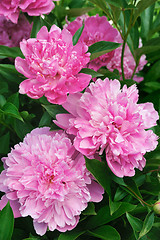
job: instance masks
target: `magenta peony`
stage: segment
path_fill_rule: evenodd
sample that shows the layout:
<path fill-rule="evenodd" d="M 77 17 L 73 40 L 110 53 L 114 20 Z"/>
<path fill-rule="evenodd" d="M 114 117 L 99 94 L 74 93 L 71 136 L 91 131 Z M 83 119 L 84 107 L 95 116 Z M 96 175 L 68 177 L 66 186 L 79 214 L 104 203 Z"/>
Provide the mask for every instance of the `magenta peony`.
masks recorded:
<path fill-rule="evenodd" d="M 109 81 L 107 78 L 103 81 L 99 78 L 95 83 L 91 83 L 84 94 L 79 93 L 69 96 L 67 102 L 62 106 L 71 114 L 57 114 L 57 121 L 54 121 L 57 125 L 66 130 L 68 134 L 71 134 L 75 136 L 74 141 L 75 148 L 83 154 L 87 156 L 94 155 L 98 150 L 100 155 L 105 149 L 107 163 L 113 173 L 119 177 L 128 176 L 133 176 L 135 173 L 134 167 L 142 170 L 145 165 L 145 161 L 144 154 L 155 149 L 157 145 L 157 137 L 152 130 L 145 131 L 145 129 L 155 126 L 158 119 L 158 114 L 155 110 L 152 103 L 148 103 L 138 104 L 138 91 L 135 84 L 128 88 L 125 84 L 121 91 L 120 86 L 120 82 L 117 80 Z"/>
<path fill-rule="evenodd" d="M 45 95 L 50 103 L 61 104 L 65 102 L 67 97 L 67 93 L 75 93 L 81 91 L 86 88 L 89 83 L 91 79 L 91 76 L 86 74 L 80 73 L 78 72 L 90 61 L 90 53 L 86 53 L 88 49 L 84 43 L 79 43 L 73 46 L 71 33 L 65 29 L 61 31 L 55 24 L 51 28 L 50 33 L 45 26 L 41 28 L 37 35 L 37 38 L 25 40 L 23 40 L 20 44 L 21 49 L 26 59 L 24 59 L 17 57 L 15 61 L 15 66 L 18 71 L 28 78 L 20 84 L 20 94 L 27 94 L 29 97 L 37 99 Z"/>
<path fill-rule="evenodd" d="M 22 13 L 20 16 L 17 24 L 12 23 L 11 21 L 2 16 L 0 16 L 0 45 L 4 45 L 10 47 L 19 47 L 20 42 L 24 39 L 28 39 L 30 36 L 31 30 L 32 28 L 32 24 L 29 23 L 26 18 Z"/>
<path fill-rule="evenodd" d="M 107 41 L 114 42 L 118 32 L 115 28 L 112 27 L 105 16 L 100 17 L 99 15 L 88 17 L 90 16 L 84 15 L 75 19 L 73 22 L 69 23 L 69 21 L 67 25 L 63 26 L 70 31 L 73 36 L 77 30 L 82 26 L 83 20 L 84 22 L 84 29 L 81 36 L 79 40 L 80 42 L 84 42 L 87 46 L 89 46 L 99 41 Z M 91 61 L 88 65 L 88 67 L 94 69 L 96 72 L 101 66 L 106 66 L 112 57 L 114 51 L 107 53 Z"/>
<path fill-rule="evenodd" d="M 124 69 L 124 74 L 126 79 L 130 79 L 131 78 L 135 68 L 136 64 L 133 56 L 127 44 L 125 47 L 123 63 Z M 114 54 L 110 61 L 109 63 L 108 61 L 107 67 L 110 71 L 114 71 L 114 69 L 117 69 L 119 71 L 120 75 L 122 75 L 121 62 L 122 45 L 119 48 L 115 49 Z M 142 70 L 144 66 L 147 63 L 145 55 L 142 55 L 140 59 L 138 67 L 137 66 L 135 74 Z M 144 78 L 136 75 L 134 75 L 133 80 L 135 80 L 137 82 L 141 82 L 143 79 Z M 120 35 L 121 34 L 118 34 L 115 40 L 117 42 L 122 43 L 123 41 Z M 139 47 L 143 46 L 140 40 Z"/>
<path fill-rule="evenodd" d="M 77 224 L 81 213 L 87 206 L 89 201 L 97 202 L 101 201 L 104 190 L 99 184 L 95 182 L 92 176 L 86 168 L 84 157 L 76 151 L 67 135 L 62 130 L 58 131 L 49 131 L 48 127 L 35 129 L 24 138 L 24 141 L 14 147 L 8 155 L 2 159 L 5 169 L 0 176 L 0 190 L 5 193 L 0 202 L 0 210 L 4 207 L 9 199 L 15 217 L 26 216 L 32 216 L 34 227 L 38 235 L 44 235 L 48 227 L 52 232 L 56 229 L 62 232 L 73 229 Z"/>
<path fill-rule="evenodd" d="M 17 23 L 20 11 L 28 13 L 28 15 L 33 16 L 38 16 L 42 14 L 47 14 L 51 12 L 55 5 L 54 4 L 52 0 L 1 0 L 0 3 L 0 15 L 4 16 L 8 19 L 12 21 L 13 23 Z"/>
<path fill-rule="evenodd" d="M 82 16 L 77 18 L 73 22 L 69 23 L 69 22 L 63 27 L 67 28 L 74 36 L 74 33 L 82 26 L 83 20 L 84 22 L 84 29 L 79 41 L 86 43 L 88 47 L 89 46 L 96 42 L 101 41 L 108 41 L 122 43 L 123 41 L 117 29 L 113 28 L 110 24 L 105 16 L 99 17 L 98 15 L 89 17 L 90 16 L 84 15 Z M 96 72 L 100 67 L 105 66 L 111 71 L 115 69 L 117 69 L 122 75 L 121 64 L 121 58 L 122 46 L 118 48 L 93 60 L 88 64 L 88 67 L 94 69 Z M 124 70 L 125 78 L 129 79 L 132 75 L 136 64 L 134 59 L 128 46 L 129 45 L 126 45 L 124 57 Z M 145 55 L 141 56 L 139 64 L 137 68 L 136 73 L 143 69 L 144 65 L 148 62 L 145 59 Z M 135 75 L 134 78 L 135 81 L 139 82 L 143 80 L 143 77 L 140 77 Z M 139 46 L 141 47 L 141 42 Z"/>

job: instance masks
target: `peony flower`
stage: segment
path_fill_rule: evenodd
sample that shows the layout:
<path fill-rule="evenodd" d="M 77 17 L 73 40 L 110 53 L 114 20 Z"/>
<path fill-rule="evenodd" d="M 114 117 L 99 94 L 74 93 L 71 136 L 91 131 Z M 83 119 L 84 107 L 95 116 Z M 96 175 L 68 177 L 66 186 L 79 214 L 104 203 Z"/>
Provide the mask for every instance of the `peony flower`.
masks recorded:
<path fill-rule="evenodd" d="M 121 91 L 120 86 L 120 82 L 117 80 L 110 80 L 106 78 L 104 81 L 98 79 L 95 83 L 91 83 L 90 85 L 86 90 L 84 94 L 79 93 L 69 96 L 66 102 L 62 106 L 71 114 L 60 114 L 56 115 L 57 121 L 54 121 L 58 126 L 66 130 L 68 134 L 74 135 L 74 145 L 77 150 L 86 156 L 90 156 L 98 152 L 101 155 L 104 149 L 106 154 L 106 160 L 113 173 L 119 177 L 128 176 L 133 176 L 135 173 L 135 168 L 142 170 L 145 165 L 145 161 L 144 154 L 155 149 L 157 145 L 157 137 L 152 130 L 145 131 L 145 129 L 155 126 L 158 119 L 158 114 L 155 110 L 152 103 L 146 103 L 138 104 L 138 91 L 135 84 L 128 88 L 125 84 Z"/>
<path fill-rule="evenodd" d="M 118 32 L 115 28 L 112 27 L 105 16 L 100 17 L 98 14 L 96 16 L 92 16 L 90 17 L 86 15 L 80 16 L 82 17 L 77 17 L 73 22 L 69 23 L 63 27 L 70 31 L 73 36 L 77 30 L 82 26 L 84 20 L 84 29 L 80 38 L 79 41 L 84 43 L 88 46 L 89 46 L 99 41 L 107 41 L 114 42 Z M 88 67 L 97 71 L 100 67 L 105 66 L 106 66 L 112 57 L 114 50 L 110 52 L 105 54 L 91 61 L 88 65 Z"/>
<path fill-rule="evenodd" d="M 55 24 L 51 28 L 50 33 L 45 26 L 41 28 L 37 35 L 37 38 L 25 40 L 23 40 L 20 44 L 21 49 L 26 59 L 24 59 L 17 57 L 15 61 L 15 66 L 17 70 L 24 75 L 27 79 L 20 84 L 20 94 L 27 94 L 29 97 L 37 99 L 45 95 L 49 102 L 58 104 L 65 103 L 68 93 L 75 93 L 81 91 L 86 88 L 92 76 L 78 72 L 90 61 L 90 53 L 86 53 L 88 49 L 84 43 L 79 43 L 73 46 L 71 33 L 65 29 L 61 31 Z"/>
<path fill-rule="evenodd" d="M 54 4 L 52 0 L 12 0 L 1 0 L 0 3 L 0 15 L 4 16 L 8 19 L 12 21 L 12 22 L 17 24 L 20 11 L 25 12 L 29 15 L 32 16 L 38 16 L 42 14 L 47 14 L 51 12 L 55 5 Z"/>
<path fill-rule="evenodd" d="M 26 17 L 22 14 L 20 16 L 17 24 L 12 23 L 11 21 L 6 19 L 4 16 L 0 16 L 0 45 L 4 45 L 10 47 L 19 47 L 20 42 L 24 39 L 28 39 L 30 36 L 32 25 L 27 21 Z"/>
<path fill-rule="evenodd" d="M 69 23 L 69 21 L 64 27 L 66 28 L 74 35 L 77 30 L 82 26 L 83 20 L 84 22 L 84 29 L 80 38 L 79 41 L 86 43 L 88 47 L 89 46 L 99 41 L 109 41 L 114 42 L 123 43 L 123 41 L 117 29 L 113 28 L 110 24 L 105 16 L 99 17 L 98 15 L 89 17 L 90 16 L 84 15 L 82 16 L 77 18 L 73 22 Z M 120 47 L 95 59 L 91 61 L 88 65 L 88 67 L 93 69 L 96 71 L 103 66 L 106 66 L 111 72 L 115 69 L 117 69 L 120 73 L 120 75 L 122 75 L 121 64 L 121 58 L 122 46 L 120 46 Z M 125 78 L 130 79 L 133 73 L 135 66 L 136 66 L 135 61 L 127 44 L 126 46 L 124 56 L 124 70 Z M 136 72 L 137 73 L 141 70 L 142 70 L 144 66 L 147 62 L 145 59 L 145 55 L 142 55 L 138 66 Z M 133 79 L 138 82 L 142 81 L 144 77 L 140 77 L 135 75 Z M 139 47 L 143 46 L 142 45 L 140 41 Z"/>
<path fill-rule="evenodd" d="M 9 200 L 15 217 L 19 217 L 32 216 L 34 227 L 38 235 L 44 235 L 48 227 L 52 232 L 56 229 L 62 232 L 73 229 L 77 224 L 81 213 L 87 206 L 90 201 L 98 202 L 102 200 L 103 189 L 99 184 L 95 182 L 92 176 L 86 168 L 84 158 L 80 153 L 76 152 L 70 140 L 63 131 L 49 131 L 48 127 L 35 129 L 24 138 L 24 141 L 16 145 L 7 156 L 2 159 L 5 169 L 0 176 L 0 190 L 5 193 L 0 202 L 0 210 L 4 207 Z"/>
<path fill-rule="evenodd" d="M 123 63 L 124 69 L 124 74 L 126 79 L 130 79 L 131 78 L 135 68 L 136 64 L 133 56 L 127 44 L 125 47 Z M 121 62 L 122 45 L 119 48 L 115 49 L 114 54 L 110 61 L 109 63 L 108 61 L 107 67 L 110 71 L 114 71 L 114 69 L 117 69 L 119 71 L 120 75 L 122 75 Z M 137 66 L 135 74 L 142 70 L 144 66 L 147 63 L 145 55 L 142 55 L 140 59 L 138 67 Z M 136 75 L 134 75 L 133 80 L 135 80 L 137 82 L 141 82 L 143 79 L 144 78 Z M 117 42 L 122 43 L 123 41 L 120 35 L 121 34 L 118 34 L 115 40 Z M 142 45 L 141 40 L 139 43 L 139 47 L 143 46 Z M 122 77 L 121 78 L 122 80 Z"/>

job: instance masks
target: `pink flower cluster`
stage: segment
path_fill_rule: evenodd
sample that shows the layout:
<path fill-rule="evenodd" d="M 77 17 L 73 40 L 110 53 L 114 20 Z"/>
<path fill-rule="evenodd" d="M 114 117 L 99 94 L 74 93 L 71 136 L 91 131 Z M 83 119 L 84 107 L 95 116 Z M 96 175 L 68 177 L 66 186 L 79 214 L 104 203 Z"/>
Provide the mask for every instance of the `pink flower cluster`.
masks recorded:
<path fill-rule="evenodd" d="M 73 36 L 77 30 L 82 26 L 82 25 L 84 21 L 84 29 L 80 38 L 79 37 L 79 42 L 82 42 L 89 46 L 99 41 L 107 41 L 114 42 L 118 32 L 115 28 L 112 27 L 105 16 L 99 17 L 98 15 L 89 17 L 90 16 L 84 15 L 76 18 L 73 22 L 69 23 L 63 27 L 70 31 Z M 88 67 L 95 70 L 96 72 L 101 66 L 106 66 L 113 56 L 113 51 L 110 52 L 105 54 L 89 62 Z"/>
<path fill-rule="evenodd" d="M 86 156 L 90 156 L 99 151 L 100 155 L 105 150 L 107 163 L 113 173 L 119 177 L 128 176 L 133 176 L 135 173 L 134 167 L 142 170 L 145 165 L 145 161 L 144 154 L 155 149 L 157 145 L 157 141 L 158 137 L 150 130 L 146 131 L 145 129 L 155 126 L 158 119 L 158 114 L 155 110 L 152 103 L 148 103 L 138 104 L 138 91 L 135 84 L 128 88 L 125 84 L 121 91 L 120 86 L 120 82 L 117 80 L 110 81 L 106 78 L 103 82 L 100 78 L 95 83 L 91 83 L 84 94 L 79 93 L 69 96 L 66 103 L 62 106 L 71 114 L 57 114 L 57 121 L 54 121 L 58 126 L 66 130 L 68 134 L 74 135 L 74 145 L 77 150 Z"/>
<path fill-rule="evenodd" d="M 69 21 L 65 27 L 71 32 L 73 36 L 77 30 L 82 26 L 83 20 L 84 22 L 84 29 L 79 41 L 82 42 L 86 43 L 87 47 L 99 41 L 108 41 L 122 43 L 123 41 L 117 29 L 113 28 L 110 24 L 105 16 L 100 17 L 99 15 L 88 17 L 90 16 L 84 15 L 83 16 L 76 18 L 73 22 L 69 23 Z M 93 60 L 87 65 L 88 67 L 94 69 L 96 72 L 100 67 L 105 66 L 111 71 L 115 69 L 117 69 L 118 70 L 120 74 L 122 74 L 121 65 L 121 58 L 122 46 L 118 48 Z M 131 78 L 132 75 L 135 67 L 136 66 L 135 61 L 131 52 L 128 46 L 128 44 L 125 49 L 124 60 L 124 70 L 125 78 L 127 79 Z M 139 64 L 137 68 L 136 73 L 143 69 L 144 65 L 148 62 L 145 59 L 145 55 L 141 56 Z M 139 82 L 143 80 L 143 77 L 139 77 L 135 75 L 134 78 L 135 81 Z M 140 48 L 141 46 L 141 42 L 139 46 Z"/>
<path fill-rule="evenodd" d="M 55 5 L 54 4 L 52 0 L 1 0 L 0 3 L 0 15 L 4 16 L 8 19 L 12 21 L 13 23 L 17 23 L 20 11 L 25 12 L 29 15 L 32 16 L 38 16 L 42 14 L 47 14 L 51 12 Z"/>
<path fill-rule="evenodd" d="M 55 25 L 53 25 L 49 33 L 45 26 L 41 28 L 37 35 L 37 38 L 25 40 L 22 41 L 20 45 L 22 51 L 26 59 L 24 59 L 17 57 L 15 61 L 15 66 L 17 70 L 24 75 L 27 79 L 20 84 L 20 93 L 25 94 L 32 98 L 37 99 L 45 95 L 50 103 L 61 104 L 65 102 L 67 97 L 67 93 L 75 93 L 81 91 L 88 86 L 91 76 L 86 74 L 80 73 L 78 72 L 90 61 L 90 53 L 86 53 L 89 48 L 83 43 L 79 43 L 73 46 L 71 33 L 65 29 L 62 30 Z"/>
<path fill-rule="evenodd" d="M 0 201 L 0 209 L 2 209 L 9 200 L 15 217 L 26 216 L 32 216 L 34 227 L 38 235 L 44 235 L 47 230 L 47 227 L 52 231 L 56 229 L 62 232 L 73 229 L 77 224 L 81 213 L 87 206 L 90 201 L 98 202 L 102 200 L 103 189 L 99 184 L 95 182 L 92 176 L 86 168 L 84 158 L 80 153 L 76 152 L 70 140 L 63 131 L 49 131 L 48 127 L 35 129 L 23 139 L 25 140 L 14 147 L 8 155 L 2 159 L 5 169 L 0 176 L 0 190 L 6 193 L 5 194 Z"/>
<path fill-rule="evenodd" d="M 9 20 L 7 20 L 4 16 L 0 16 L 0 45 L 4 45 L 10 47 L 19 47 L 20 42 L 24 39 L 28 39 L 30 36 L 32 25 L 27 21 L 26 17 L 22 14 L 21 14 L 18 20 L 18 22 L 17 24 L 13 23 Z"/>

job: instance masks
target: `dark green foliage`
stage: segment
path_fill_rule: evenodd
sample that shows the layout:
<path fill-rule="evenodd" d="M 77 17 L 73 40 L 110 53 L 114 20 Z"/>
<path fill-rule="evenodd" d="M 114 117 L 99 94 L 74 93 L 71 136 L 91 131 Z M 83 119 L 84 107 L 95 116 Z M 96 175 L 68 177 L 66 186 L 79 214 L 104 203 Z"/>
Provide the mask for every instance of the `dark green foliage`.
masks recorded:
<path fill-rule="evenodd" d="M 160 216 L 153 213 L 153 204 L 157 201 L 160 196 L 160 147 L 158 146 L 156 150 L 145 155 L 146 161 L 146 165 L 143 171 L 137 170 L 135 176 L 131 178 L 126 177 L 122 178 L 118 178 L 110 171 L 105 160 L 105 155 L 101 156 L 103 161 L 85 158 L 87 168 L 92 174 L 97 181 L 101 184 L 105 191 L 103 200 L 99 203 L 89 203 L 87 208 L 82 212 L 79 223 L 75 229 L 62 233 L 56 231 L 52 232 L 48 231 L 45 235 L 41 237 L 36 234 L 33 228 L 33 222 L 30 217 L 17 219 L 14 221 L 12 210 L 9 204 L 0 212 L 0 240 L 79 240 L 92 240 L 96 239 L 113 240 L 146 240 L 150 239 L 155 240 L 160 240 Z M 152 102 L 157 110 L 160 114 L 160 4 L 158 0 L 111 0 L 60 0 L 55 3 L 55 9 L 49 14 L 44 17 L 27 17 L 33 24 L 31 35 L 34 39 L 41 27 L 45 26 L 49 29 L 54 23 L 62 29 L 65 22 L 66 15 L 71 22 L 76 17 L 86 13 L 90 14 L 95 13 L 107 16 L 108 20 L 112 20 L 115 27 L 119 30 L 123 40 L 122 47 L 123 49 L 127 43 L 132 53 L 137 67 L 141 56 L 145 53 L 148 63 L 140 74 L 145 79 L 137 85 L 140 97 L 139 102 Z M 18 94 L 19 84 L 26 78 L 17 72 L 14 66 L 14 59 L 19 56 L 24 58 L 20 48 L 11 48 L 4 46 L 0 46 L 0 130 L 0 156 L 4 158 L 10 151 L 11 147 L 23 140 L 26 134 L 36 127 L 48 126 L 52 129 L 59 128 L 53 124 L 52 120 L 56 118 L 56 114 L 68 112 L 62 106 L 49 103 L 45 97 L 37 100 Z M 92 60 L 119 47 L 121 44 L 117 43 L 101 41 L 90 46 L 88 50 L 91 54 L 90 58 Z M 92 75 L 92 78 L 100 77 L 103 79 L 107 77 L 110 79 L 120 79 L 120 75 L 117 69 L 111 72 L 103 66 L 98 72 L 87 68 L 82 68 L 81 73 Z M 84 24 L 78 30 L 73 37 L 73 45 L 76 45 L 84 29 Z M 131 79 L 125 79 L 122 72 L 123 80 L 120 84 L 130 86 L 136 83 Z M 158 125 L 152 129 L 160 137 L 160 129 Z M 139 38 L 142 39 L 143 46 L 139 48 Z M 0 166 L 1 172 L 3 169 L 3 165 L 1 162 Z M 121 63 L 123 63 L 123 54 Z"/>

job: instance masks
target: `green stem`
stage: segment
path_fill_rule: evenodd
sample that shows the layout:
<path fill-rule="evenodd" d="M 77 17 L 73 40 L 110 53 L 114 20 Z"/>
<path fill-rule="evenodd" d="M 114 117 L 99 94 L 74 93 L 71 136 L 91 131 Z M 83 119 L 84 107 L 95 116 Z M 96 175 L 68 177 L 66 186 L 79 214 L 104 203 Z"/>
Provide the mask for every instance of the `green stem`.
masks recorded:
<path fill-rule="evenodd" d="M 121 64 L 122 76 L 123 82 L 125 80 L 124 69 L 123 62 L 125 49 L 126 41 L 126 39 L 124 39 L 122 48 L 121 59 Z"/>
<path fill-rule="evenodd" d="M 153 207 L 153 205 L 151 205 L 146 202 L 137 195 L 130 187 L 126 186 L 127 189 L 128 187 L 128 190 L 132 192 L 142 203 L 150 207 Z"/>

